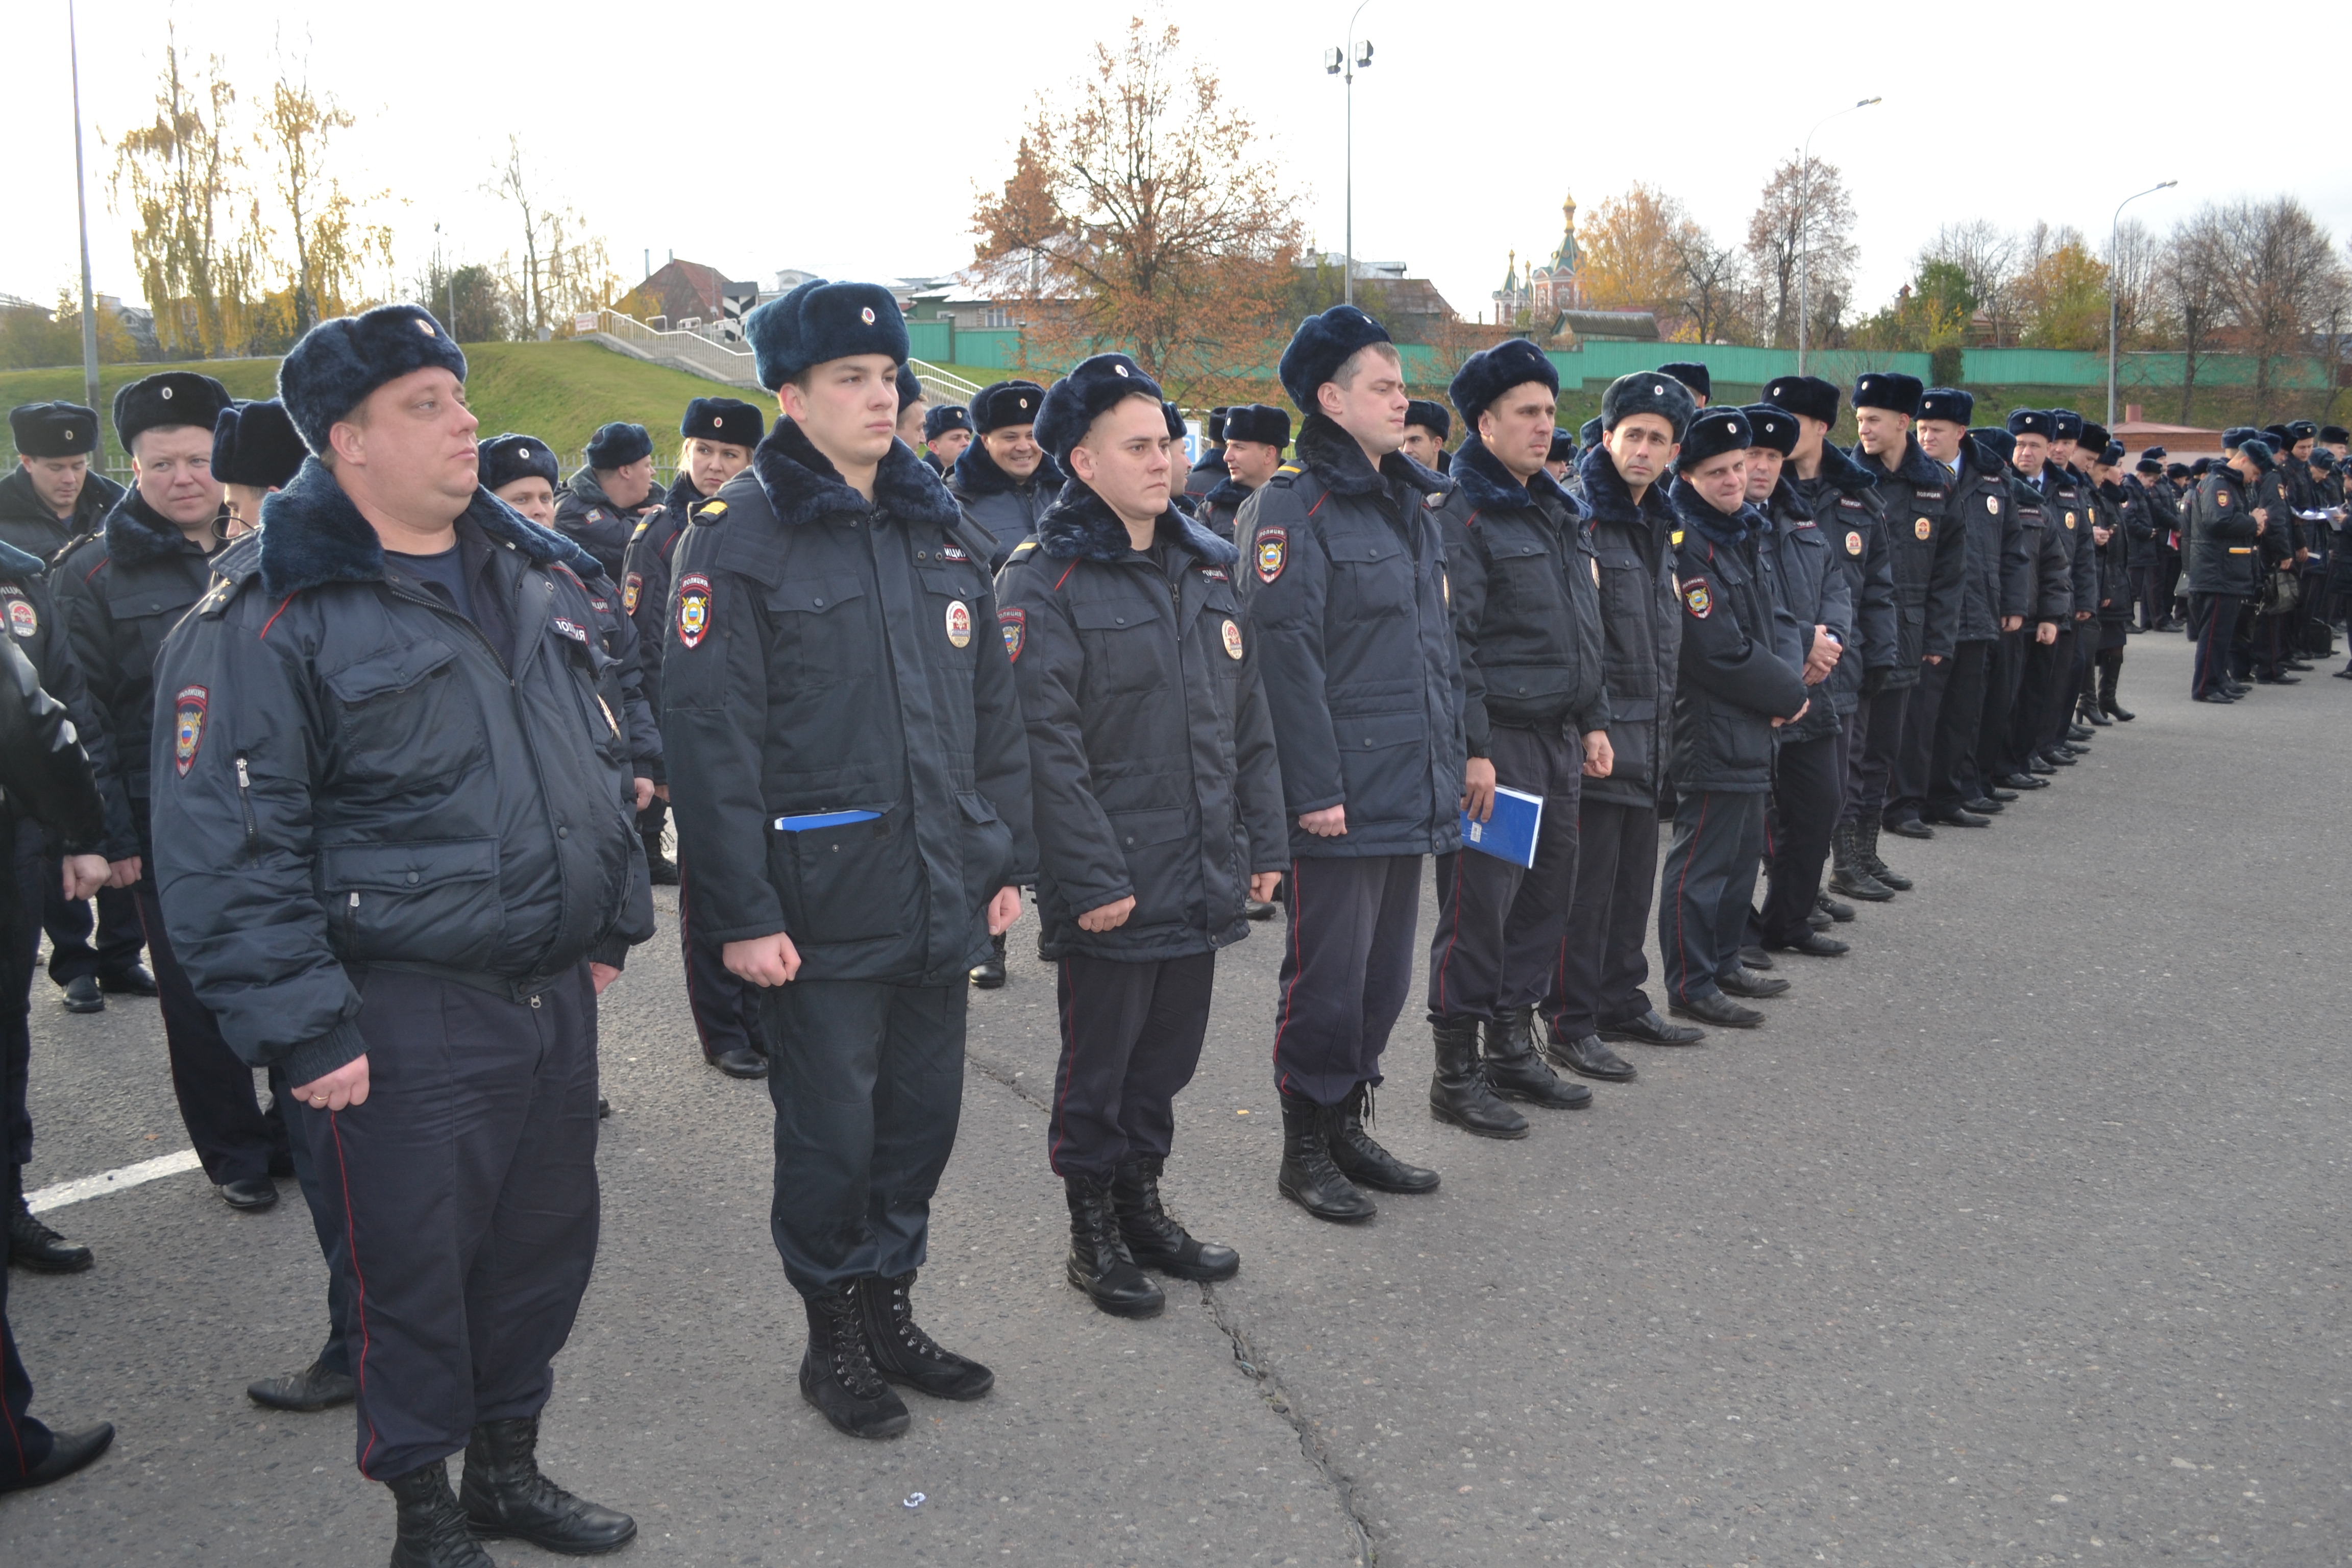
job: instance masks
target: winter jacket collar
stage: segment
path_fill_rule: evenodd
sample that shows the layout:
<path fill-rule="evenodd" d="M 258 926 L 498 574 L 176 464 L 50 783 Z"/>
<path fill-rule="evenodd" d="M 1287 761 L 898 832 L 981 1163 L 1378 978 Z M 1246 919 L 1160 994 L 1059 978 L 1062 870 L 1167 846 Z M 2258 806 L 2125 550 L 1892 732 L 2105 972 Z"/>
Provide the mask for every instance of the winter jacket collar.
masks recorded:
<path fill-rule="evenodd" d="M 1800 489 L 1793 484 L 1788 472 L 1784 469 L 1764 508 L 1769 517 L 1777 521 L 1785 519 L 1789 528 L 1813 521 L 1815 514 L 1810 502 Z"/>
<path fill-rule="evenodd" d="M 1225 506 L 1237 510 L 1254 492 L 1252 489 L 1243 485 L 1230 477 L 1225 477 L 1200 500 L 1203 507 Z"/>
<path fill-rule="evenodd" d="M 1447 476 L 1459 486 L 1475 510 L 1500 510 L 1553 502 L 1571 519 L 1582 514 L 1573 498 L 1553 479 L 1549 471 L 1539 468 L 1524 485 L 1519 483 L 1474 433 L 1454 455 L 1454 462 Z"/>
<path fill-rule="evenodd" d="M 687 472 L 681 470 L 664 497 L 664 505 L 683 514 L 689 509 L 706 499 Z"/>
<path fill-rule="evenodd" d="M 845 512 L 862 513 L 879 509 L 903 522 L 929 523 L 949 531 L 958 528 L 961 514 L 941 481 L 901 442 L 895 441 L 877 467 L 872 504 L 841 479 L 835 467 L 813 445 L 793 419 L 779 419 L 755 449 L 751 468 L 779 521 L 788 527 L 812 525 L 829 515 Z"/>
<path fill-rule="evenodd" d="M 1123 561 L 1134 552 L 1126 525 L 1083 481 L 1066 485 L 1058 500 L 1038 522 L 1038 539 L 1042 553 L 1057 560 L 1083 559 L 1108 564 Z M 1230 566 L 1239 560 L 1238 549 L 1171 506 L 1158 519 L 1157 541 L 1169 543 L 1214 565 Z"/>
<path fill-rule="evenodd" d="M 1739 510 L 1727 516 L 1700 496 L 1678 476 L 1674 480 L 1668 496 L 1683 525 L 1718 545 L 1737 548 L 1768 526 L 1765 518 L 1752 504 L 1743 503 Z"/>
<path fill-rule="evenodd" d="M 1594 521 L 1641 524 L 1644 509 L 1635 504 L 1613 461 L 1604 447 L 1595 445 L 1579 458 L 1579 472 L 1582 487 L 1585 508 Z M 1659 487 L 1653 485 L 1650 493 L 1654 494 Z"/>
<path fill-rule="evenodd" d="M 1027 480 L 1019 479 L 1005 472 L 989 455 L 984 441 L 976 437 L 970 442 L 952 468 L 950 482 L 959 495 L 972 498 L 1045 487 L 1049 495 L 1067 479 L 1050 454 L 1042 454 L 1039 465 Z"/>
<path fill-rule="evenodd" d="M 129 490 L 106 519 L 103 530 L 109 558 L 125 567 L 187 552 L 187 534 L 152 510 L 136 487 Z"/>
<path fill-rule="evenodd" d="M 1822 463 L 1817 479 L 1846 495 L 1858 495 L 1874 488 L 1877 482 L 1877 474 L 1856 462 L 1843 450 L 1832 444 L 1823 441 L 1822 447 Z"/>
<path fill-rule="evenodd" d="M 38 557 L 0 541 L 0 578 L 25 580 L 43 575 L 47 568 Z"/>
<path fill-rule="evenodd" d="M 1916 486 L 1939 488 L 1953 483 L 1953 477 L 1942 465 L 1927 456 L 1918 445 L 1916 437 L 1906 435 L 1905 449 L 1897 462 L 1885 468 L 1878 468 L 1875 458 L 1865 461 L 1858 442 L 1849 458 L 1858 470 L 1871 475 L 1874 482 L 1881 475 Z M 1824 443 L 1824 454 L 1834 449 Z"/>
<path fill-rule="evenodd" d="M 1425 468 L 1399 451 L 1386 454 L 1375 470 L 1354 438 L 1320 412 L 1306 416 L 1295 448 L 1296 459 L 1331 492 L 1343 495 L 1377 494 L 1391 482 L 1404 484 L 1421 494 L 1448 489 L 1448 478 Z"/>
<path fill-rule="evenodd" d="M 307 459 L 291 481 L 264 501 L 264 526 L 259 534 L 258 570 L 264 592 L 281 597 L 331 582 L 375 582 L 384 577 L 384 553 L 379 537 L 333 477 L 315 458 Z M 462 517 L 475 524 L 494 543 L 509 545 L 538 565 L 571 565 L 584 553 L 571 541 L 530 522 L 488 490 L 478 489 Z"/>

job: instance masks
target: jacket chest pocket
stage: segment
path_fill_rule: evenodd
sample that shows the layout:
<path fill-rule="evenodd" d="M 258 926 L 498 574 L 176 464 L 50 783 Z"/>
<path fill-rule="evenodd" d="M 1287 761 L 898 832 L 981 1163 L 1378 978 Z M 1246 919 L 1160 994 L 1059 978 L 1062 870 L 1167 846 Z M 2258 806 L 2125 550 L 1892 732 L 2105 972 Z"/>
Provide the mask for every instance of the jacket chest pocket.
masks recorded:
<path fill-rule="evenodd" d="M 350 780 L 377 784 L 418 784 L 454 775 L 481 764 L 487 759 L 487 741 L 480 710 L 458 667 L 457 649 L 436 638 L 428 637 L 346 666 L 324 680 L 337 709 L 333 718 L 341 774 Z"/>
<path fill-rule="evenodd" d="M 1171 621 L 1159 608 L 1141 597 L 1120 598 L 1073 604 L 1071 612 L 1087 663 L 1086 689 L 1092 694 L 1136 694 L 1158 691 L 1171 683 L 1175 658 Z"/>
<path fill-rule="evenodd" d="M 561 618 L 551 624 L 546 637 L 546 653 L 558 680 L 571 689 L 583 729 L 602 760 L 618 764 L 626 750 L 620 731 L 622 698 L 618 662 L 604 652 L 600 637 L 564 629 L 578 624 Z"/>
<path fill-rule="evenodd" d="M 1521 616 L 1550 616 L 1565 614 L 1565 594 L 1559 565 L 1549 551 L 1531 543 L 1514 543 L 1495 552 L 1489 596 L 1501 599 L 1502 606 Z"/>
<path fill-rule="evenodd" d="M 873 600 L 859 577 L 847 572 L 786 580 L 769 590 L 764 602 L 777 637 L 785 679 L 795 687 L 830 686 L 865 672 L 876 657 Z"/>
<path fill-rule="evenodd" d="M 450 840 L 351 844 L 320 848 L 315 874 L 338 956 L 347 962 L 374 959 L 418 961 L 478 969 L 486 954 L 498 951 L 504 935 L 496 837 Z"/>
<path fill-rule="evenodd" d="M 1327 535 L 1324 543 L 1332 568 L 1326 611 L 1329 618 L 1349 620 L 1409 618 L 1414 612 L 1416 603 L 1414 565 L 1399 540 L 1366 530 Z"/>
<path fill-rule="evenodd" d="M 975 668 L 979 656 L 976 637 L 982 584 L 975 570 L 951 563 L 919 566 L 917 574 L 925 594 L 927 624 L 918 630 L 922 638 L 938 639 L 947 650 L 950 663 L 967 670 Z"/>

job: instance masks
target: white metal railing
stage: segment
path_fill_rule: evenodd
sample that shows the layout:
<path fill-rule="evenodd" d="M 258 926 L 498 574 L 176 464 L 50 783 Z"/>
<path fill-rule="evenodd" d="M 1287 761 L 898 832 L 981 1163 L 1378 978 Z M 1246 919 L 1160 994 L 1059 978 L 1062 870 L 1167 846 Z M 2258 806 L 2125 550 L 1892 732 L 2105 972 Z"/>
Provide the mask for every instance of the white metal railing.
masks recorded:
<path fill-rule="evenodd" d="M 927 389 L 944 394 L 950 402 L 966 403 L 982 389 L 978 385 L 921 360 L 909 358 L 908 365 L 916 374 L 919 380 Z"/>
<path fill-rule="evenodd" d="M 623 341 L 666 348 L 692 354 L 687 343 L 705 344 L 748 365 L 753 357 L 750 350 L 724 340 L 728 329 L 714 325 L 701 325 L 690 330 L 657 330 L 628 315 L 608 309 L 579 313 L 574 318 L 574 332 L 602 331 Z"/>

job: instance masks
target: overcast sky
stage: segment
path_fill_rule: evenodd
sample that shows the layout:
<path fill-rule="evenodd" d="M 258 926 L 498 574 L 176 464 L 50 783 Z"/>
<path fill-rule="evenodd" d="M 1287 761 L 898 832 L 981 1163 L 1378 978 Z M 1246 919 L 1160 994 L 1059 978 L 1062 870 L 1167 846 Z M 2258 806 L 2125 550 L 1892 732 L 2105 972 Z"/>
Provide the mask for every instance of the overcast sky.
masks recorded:
<path fill-rule="evenodd" d="M 1356 254 L 1407 263 L 1469 317 L 1487 307 L 1510 252 L 1549 254 L 1567 192 L 1586 210 L 1640 178 L 1679 196 L 1724 240 L 1739 239 L 1767 177 L 1824 114 L 1874 94 L 1885 101 L 1822 126 L 1813 152 L 1844 171 L 1861 219 L 1862 305 L 1873 309 L 1904 279 L 1920 243 L 1949 218 L 2075 223 L 2102 241 L 2116 200 L 2167 177 L 2181 182 L 2130 209 L 2159 230 L 2207 201 L 2292 190 L 2340 237 L 2352 228 L 2352 166 L 2326 158 L 2338 92 L 2222 60 L 2211 7 L 2166 4 L 2076 6 L 2029 59 L 2008 46 L 2019 16 L 1882 4 L 1772 14 L 1730 5 L 1576 8 L 1368 1 L 1358 26 L 1378 52 L 1355 86 Z M 510 131 L 522 133 L 547 196 L 582 210 L 633 282 L 644 253 L 684 256 L 767 284 L 782 267 L 872 279 L 950 271 L 970 261 L 973 190 L 1000 183 L 1034 100 L 1067 84 L 1129 8 L 1043 0 L 1017 7 L 802 5 L 649 8 L 584 3 L 318 10 L 85 0 L 79 10 L 95 279 L 100 291 L 136 297 L 125 219 L 108 206 L 109 139 L 149 117 L 169 20 L 191 52 L 221 55 L 248 105 L 266 94 L 280 44 L 361 118 L 336 165 L 349 189 L 389 188 L 403 279 L 422 269 L 441 222 L 459 259 L 488 258 L 515 243 L 503 208 L 481 193 Z M 1343 245 L 1343 86 L 1319 61 L 1346 35 L 1347 5 L 1185 0 L 1185 37 L 1255 118 L 1324 248 Z M 0 227 L 0 290 L 46 300 L 76 276 L 72 136 L 63 0 L 15 0 L 0 27 L 9 66 L 13 220 Z M 1543 41 L 1555 17 L 1591 16 L 1588 41 Z"/>

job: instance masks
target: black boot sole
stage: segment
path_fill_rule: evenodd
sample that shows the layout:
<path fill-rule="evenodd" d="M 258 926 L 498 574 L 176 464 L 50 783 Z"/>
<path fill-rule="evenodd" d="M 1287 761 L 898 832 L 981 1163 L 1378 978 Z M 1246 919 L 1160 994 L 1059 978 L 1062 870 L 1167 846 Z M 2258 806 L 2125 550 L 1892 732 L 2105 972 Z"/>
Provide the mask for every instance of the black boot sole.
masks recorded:
<path fill-rule="evenodd" d="M 1502 1141 L 1513 1141 L 1527 1138 L 1533 1128 L 1522 1119 L 1520 1126 L 1515 1130 L 1477 1125 L 1461 1115 L 1441 1108 L 1433 1102 L 1431 1109 L 1433 1118 L 1477 1136 Z"/>
<path fill-rule="evenodd" d="M 608 1542 L 583 1544 L 516 1530 L 486 1524 L 468 1514 L 467 1527 L 478 1542 L 507 1540 L 520 1541 L 553 1553 L 571 1556 L 604 1555 L 619 1551 L 636 1539 L 637 1532 L 634 1521 L 625 1533 Z"/>
<path fill-rule="evenodd" d="M 1084 1274 L 1066 1259 L 1066 1277 L 1071 1285 L 1087 1297 L 1097 1309 L 1106 1314 L 1126 1319 L 1141 1320 L 1159 1316 L 1165 1309 L 1165 1294 L 1155 1289 L 1153 1297 L 1129 1301 L 1108 1300 L 1097 1293 Z"/>
<path fill-rule="evenodd" d="M 1335 1209 L 1312 1204 L 1289 1185 L 1278 1181 L 1277 1186 L 1281 1196 L 1296 1205 L 1314 1218 L 1335 1224 L 1355 1224 L 1366 1222 L 1377 1216 L 1377 1207 L 1367 1200 L 1362 1209 Z"/>

